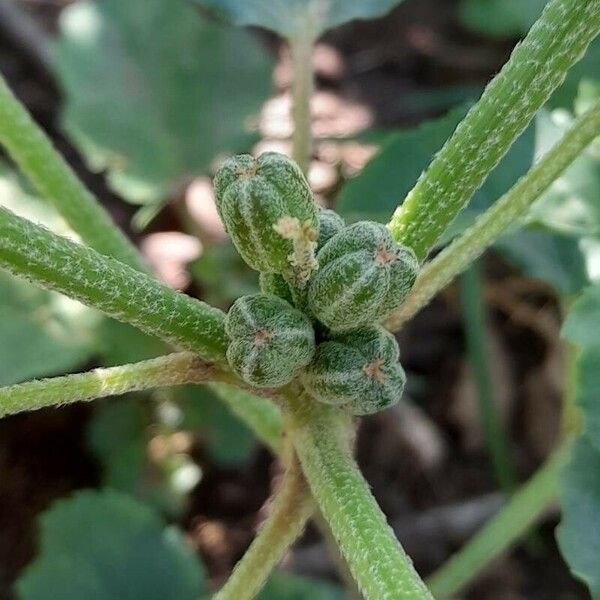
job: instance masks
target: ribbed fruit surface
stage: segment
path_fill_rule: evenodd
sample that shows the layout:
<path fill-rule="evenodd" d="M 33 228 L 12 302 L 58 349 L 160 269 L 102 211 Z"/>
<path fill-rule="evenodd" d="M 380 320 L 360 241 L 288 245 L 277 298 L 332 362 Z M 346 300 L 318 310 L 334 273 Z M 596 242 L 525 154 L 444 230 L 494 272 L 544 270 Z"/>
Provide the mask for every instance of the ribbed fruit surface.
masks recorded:
<path fill-rule="evenodd" d="M 240 254 L 249 265 L 256 270 L 265 272 L 286 273 L 290 270 L 289 257 L 293 251 L 293 241 L 285 239 L 274 230 L 274 226 L 284 217 L 296 218 L 302 224 L 308 222 L 317 231 L 317 209 L 307 182 L 299 167 L 290 159 L 281 154 L 268 151 L 256 159 L 249 155 L 240 155 L 228 159 L 219 170 L 214 181 L 217 207 L 226 229 Z"/>
<path fill-rule="evenodd" d="M 311 281 L 308 294 L 308 307 L 315 317 L 333 331 L 345 331 L 377 323 L 399 307 L 413 285 L 418 271 L 418 263 L 412 250 L 396 243 L 392 238 L 386 227 L 377 223 L 364 221 L 345 228 L 330 239 L 317 254 L 319 269 Z"/>
<path fill-rule="evenodd" d="M 345 223 L 342 217 L 333 210 L 321 208 L 318 212 L 318 247 L 319 249 L 324 246 L 327 241 L 345 227 Z"/>
<path fill-rule="evenodd" d="M 401 398 L 406 378 L 399 361 L 399 349 L 395 338 L 380 327 L 370 327 L 338 336 L 319 345 L 312 362 L 302 375 L 302 381 L 310 393 L 318 400 L 333 405 L 348 405 L 355 415 L 367 415 L 381 411 L 396 403 Z"/>
<path fill-rule="evenodd" d="M 279 297 L 263 294 L 240 297 L 232 306 L 227 316 L 226 325 L 226 332 L 230 340 L 227 355 L 228 362 L 236 374 L 248 383 L 258 387 L 278 387 L 291 381 L 312 359 L 315 349 L 314 331 L 308 317 Z"/>

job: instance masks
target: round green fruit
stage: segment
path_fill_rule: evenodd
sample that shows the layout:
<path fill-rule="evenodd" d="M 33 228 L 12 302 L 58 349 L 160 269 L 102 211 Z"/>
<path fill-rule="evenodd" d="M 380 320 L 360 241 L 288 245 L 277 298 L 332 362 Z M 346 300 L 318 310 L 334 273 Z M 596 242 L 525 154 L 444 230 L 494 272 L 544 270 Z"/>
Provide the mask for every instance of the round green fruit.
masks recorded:
<path fill-rule="evenodd" d="M 319 345 L 313 361 L 301 376 L 302 381 L 308 391 L 317 399 L 325 403 L 335 405 L 348 405 L 354 415 L 369 415 L 385 409 L 397 403 L 402 394 L 406 379 L 404 372 L 399 362 L 399 349 L 395 337 L 379 327 L 369 327 L 338 336 Z"/>
<path fill-rule="evenodd" d="M 345 228 L 330 239 L 317 254 L 319 269 L 311 280 L 308 292 L 308 306 L 313 315 L 334 332 L 346 331 L 377 323 L 399 307 L 414 284 L 418 270 L 418 262 L 412 250 L 396 243 L 385 226 L 377 223 L 364 221 Z"/>
<path fill-rule="evenodd" d="M 287 273 L 291 271 L 290 258 L 294 255 L 295 239 L 278 232 L 281 223 L 296 225 L 299 230 L 313 232 L 317 237 L 317 209 L 307 182 L 299 167 L 290 159 L 280 153 L 268 152 L 255 159 L 249 155 L 240 155 L 228 159 L 216 174 L 214 182 L 217 207 L 226 229 L 240 254 L 251 267 L 261 272 Z"/>
<path fill-rule="evenodd" d="M 340 232 L 345 227 L 345 223 L 342 217 L 333 210 L 320 208 L 318 212 L 318 249 L 322 248 L 325 244 L 330 239 L 336 234 Z"/>
<path fill-rule="evenodd" d="M 234 372 L 246 382 L 257 387 L 279 387 L 291 381 L 312 359 L 315 349 L 314 331 L 308 317 L 279 297 L 263 294 L 241 297 L 232 306 L 226 318 L 226 332 L 230 340 L 227 352 L 227 359 Z"/>

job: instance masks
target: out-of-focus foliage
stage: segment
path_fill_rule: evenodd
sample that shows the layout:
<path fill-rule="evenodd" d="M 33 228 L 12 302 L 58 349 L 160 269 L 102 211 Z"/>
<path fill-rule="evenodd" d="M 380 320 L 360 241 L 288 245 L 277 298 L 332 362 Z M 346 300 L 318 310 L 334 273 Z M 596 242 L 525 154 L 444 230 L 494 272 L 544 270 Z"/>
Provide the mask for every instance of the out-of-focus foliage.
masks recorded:
<path fill-rule="evenodd" d="M 237 252 L 229 240 L 207 248 L 199 260 L 193 263 L 190 268 L 195 279 L 202 287 L 203 299 L 210 304 L 227 309 L 233 301 L 239 297 L 253 294 L 259 291 L 257 273 L 249 268 Z"/>
<path fill-rule="evenodd" d="M 600 236 L 600 204 L 598 200 L 600 187 L 600 146 L 591 145 L 576 161 L 533 206 L 531 212 L 531 219 L 544 225 L 550 229 L 577 237 Z M 538 156 L 548 150 L 552 142 L 562 136 L 572 122 L 573 116 L 563 111 L 556 111 L 550 114 L 542 114 L 538 120 L 538 144 L 535 152 Z"/>
<path fill-rule="evenodd" d="M 558 538 L 562 552 L 574 575 L 586 582 L 594 599 L 600 598 L 600 523 L 598 516 L 600 509 L 600 401 L 600 340 L 598 336 L 600 329 L 600 283 L 586 289 L 571 307 L 563 329 L 563 336 L 576 347 L 578 353 L 574 378 L 571 383 L 575 402 L 582 414 L 582 430 L 569 463 L 563 471 L 561 493 L 562 522 L 558 530 Z"/>
<path fill-rule="evenodd" d="M 428 122 L 414 130 L 398 132 L 387 136 L 383 145 L 377 154 L 356 177 L 349 180 L 343 187 L 336 204 L 336 210 L 349 222 L 361 220 L 373 220 L 386 223 L 395 207 L 410 190 L 435 153 L 452 133 L 466 113 L 466 109 L 460 108 L 439 119 Z"/>
<path fill-rule="evenodd" d="M 98 406 L 88 426 L 88 445 L 100 463 L 103 469 L 103 484 L 114 489 L 142 496 L 148 491 L 143 489 L 143 472 L 147 459 L 147 429 L 150 423 L 149 414 L 138 402 L 123 397 L 113 402 Z"/>
<path fill-rule="evenodd" d="M 241 466 L 248 458 L 250 453 L 256 446 L 256 440 L 246 426 L 230 412 L 206 386 L 186 386 L 181 392 L 178 406 L 181 413 L 181 422 L 179 426 L 182 430 L 199 433 L 206 444 L 211 457 L 218 464 L 225 467 Z"/>
<path fill-rule="evenodd" d="M 541 230 L 532 229 L 519 231 L 502 237 L 496 242 L 495 247 L 505 259 L 515 266 L 526 276 L 541 280 L 549 284 L 562 297 L 567 298 L 572 297 L 583 289 L 589 282 L 585 258 L 581 250 L 579 240 L 558 234 L 554 234 Z"/>
<path fill-rule="evenodd" d="M 77 302 L 55 293 L 42 290 L 28 283 L 14 278 L 5 273 L 0 273 L 0 380 L 0 385 L 7 385 L 28 379 L 68 371 L 82 365 L 95 354 L 99 345 L 94 331 L 102 318 L 99 314 Z M 20 178 L 0 163 L 0 204 L 22 216 L 43 224 L 61 234 L 67 234 L 69 230 L 65 223 L 26 188 Z"/>
<path fill-rule="evenodd" d="M 600 450 L 593 446 L 589 438 L 583 437 L 577 441 L 572 458 L 563 475 L 561 501 L 563 518 L 557 534 L 560 547 L 574 575 L 586 583 L 594 600 L 600 599 L 600 568 L 600 521 L 597 516 L 600 512 Z M 597 372 L 600 363 L 596 362 L 595 368 Z"/>
<path fill-rule="evenodd" d="M 342 600 L 346 597 L 341 590 L 337 587 L 327 583 L 307 578 L 300 577 L 285 573 L 275 573 L 271 577 L 262 591 L 257 597 L 257 600 Z"/>
<path fill-rule="evenodd" d="M 404 0 L 239 0 L 195 0 L 200 4 L 215 11 L 239 26 L 251 25 L 258 26 L 274 31 L 287 38 L 292 38 L 309 32 L 317 36 L 329 29 L 355 19 L 369 19 L 383 15 Z"/>
<path fill-rule="evenodd" d="M 526 33 L 542 12 L 547 0 L 462 0 L 459 14 L 464 25 L 476 32 L 493 37 L 504 37 L 519 36 Z"/>
<path fill-rule="evenodd" d="M 44 513 L 41 519 L 40 554 L 27 568 L 15 587 L 21 600 L 46 600 L 50 598 L 65 600 L 137 600 L 141 598 L 149 600 L 196 600 L 204 589 L 203 569 L 195 556 L 185 545 L 180 533 L 174 527 L 166 527 L 160 516 L 151 509 L 128 496 L 115 491 L 107 490 L 101 492 L 89 491 L 79 492 L 65 500 L 60 500 Z"/>
<path fill-rule="evenodd" d="M 250 123 L 269 93 L 272 64 L 256 39 L 246 32 L 207 22 L 186 0 L 105 0 L 98 2 L 82 0 L 64 10 L 61 16 L 61 35 L 55 47 L 55 66 L 66 99 L 64 118 L 65 128 L 94 170 L 107 170 L 109 183 L 126 199 L 138 203 L 159 203 L 173 193 L 181 182 L 191 175 L 206 172 L 216 155 L 245 149 L 252 139 Z"/>

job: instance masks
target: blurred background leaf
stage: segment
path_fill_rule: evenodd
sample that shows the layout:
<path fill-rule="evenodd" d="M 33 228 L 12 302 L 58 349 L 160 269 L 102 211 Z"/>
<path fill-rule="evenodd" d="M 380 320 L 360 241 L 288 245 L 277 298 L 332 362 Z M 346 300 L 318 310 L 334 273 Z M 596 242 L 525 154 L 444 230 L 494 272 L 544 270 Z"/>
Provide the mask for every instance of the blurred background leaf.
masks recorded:
<path fill-rule="evenodd" d="M 45 600 L 49 598 L 99 600 L 136 600 L 140 598 L 162 600 L 196 600 L 204 588 L 204 572 L 196 557 L 185 545 L 180 533 L 173 527 L 168 527 L 152 509 L 128 496 L 112 490 L 79 492 L 66 499 L 57 502 L 41 516 L 41 546 L 39 555 L 27 568 L 17 583 L 16 588 L 21 600 Z"/>
<path fill-rule="evenodd" d="M 257 600 L 306 600 L 310 598 L 312 600 L 343 600 L 345 596 L 340 588 L 325 582 L 286 573 L 274 573 L 270 578 L 263 590 L 257 597 Z"/>
<path fill-rule="evenodd" d="M 508 37 L 524 35 L 542 12 L 547 0 L 461 0 L 459 15 L 463 24 L 470 30 L 492 37 Z"/>
<path fill-rule="evenodd" d="M 383 15 L 404 0 L 339 0 L 195 0 L 200 4 L 215 11 L 239 26 L 250 25 L 259 26 L 274 31 L 287 38 L 292 38 L 297 34 L 307 30 L 318 36 L 327 30 L 355 19 L 370 19 Z"/>
<path fill-rule="evenodd" d="M 589 284 L 589 278 L 586 266 L 585 257 L 581 249 L 579 240 L 570 237 L 535 229 L 524 229 L 501 237 L 494 246 L 504 259 L 520 270 L 525 276 L 540 280 L 549 284 L 559 296 L 565 299 L 571 298 Z"/>
<path fill-rule="evenodd" d="M 237 252 L 231 241 L 227 240 L 208 247 L 200 258 L 189 267 L 195 280 L 202 286 L 204 300 L 210 304 L 226 310 L 240 296 L 257 293 L 259 290 L 257 273 L 249 268 Z"/>
<path fill-rule="evenodd" d="M 99 350 L 99 344 L 94 332 L 103 318 L 99 313 L 61 295 L 43 290 L 29 283 L 2 272 L 0 278 L 0 385 L 8 385 L 32 378 L 67 372 L 83 365 Z M 22 216 L 40 223 L 62 235 L 72 235 L 65 222 L 40 200 L 16 174 L 0 162 L 0 204 Z"/>
<path fill-rule="evenodd" d="M 66 8 L 61 15 L 61 35 L 55 46 L 55 67 L 65 96 L 64 123 L 67 131 L 94 170 L 107 170 L 110 185 L 128 201 L 144 204 L 160 203 L 177 191 L 179 185 L 191 176 L 206 172 L 217 154 L 245 150 L 252 141 L 251 121 L 270 92 L 272 64 L 256 39 L 246 32 L 207 22 L 184 0 L 105 0 L 97 3 L 85 0 Z"/>
<path fill-rule="evenodd" d="M 577 348 L 576 368 L 569 384 L 569 390 L 582 416 L 582 426 L 569 463 L 562 472 L 560 497 L 562 513 L 562 520 L 557 532 L 560 549 L 574 575 L 587 584 L 594 599 L 600 598 L 600 523 L 598 516 L 600 509 L 600 399 L 600 342 L 598 335 L 600 328 L 600 283 L 587 288 L 571 306 L 562 331 L 564 337 Z"/>
<path fill-rule="evenodd" d="M 600 532 L 600 521 L 597 516 L 600 512 L 600 450 L 592 445 L 589 439 L 583 435 L 576 443 L 571 460 L 563 472 L 561 490 L 562 521 L 557 531 L 557 537 L 561 551 L 574 575 L 586 583 L 594 600 L 600 599 Z"/>
<path fill-rule="evenodd" d="M 216 463 L 224 467 L 242 466 L 247 460 L 250 454 L 256 447 L 256 439 L 247 427 L 229 411 L 214 393 L 205 386 L 186 386 L 180 391 L 178 407 L 182 414 L 181 422 L 179 427 L 183 430 L 199 433 L 202 439 L 206 444 L 211 457 Z"/>

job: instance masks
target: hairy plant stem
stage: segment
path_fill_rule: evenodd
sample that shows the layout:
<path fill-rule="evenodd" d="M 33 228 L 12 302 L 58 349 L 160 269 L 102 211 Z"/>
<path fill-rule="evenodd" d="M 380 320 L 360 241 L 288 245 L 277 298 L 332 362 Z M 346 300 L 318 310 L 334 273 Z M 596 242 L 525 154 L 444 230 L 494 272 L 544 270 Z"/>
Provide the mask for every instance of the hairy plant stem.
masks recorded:
<path fill-rule="evenodd" d="M 135 363 L 109 368 L 101 368 L 83 373 L 32 381 L 7 387 L 0 388 L 0 418 L 21 412 L 84 401 L 136 391 L 188 383 L 199 383 L 228 376 L 194 354 L 189 352 L 181 352 Z"/>
<path fill-rule="evenodd" d="M 291 545 L 301 535 L 313 510 L 313 502 L 296 457 L 292 451 L 287 461 L 288 466 L 272 506 L 271 513 L 260 529 L 256 537 L 221 590 L 214 596 L 214 600 L 251 600 L 262 588 L 274 567 L 280 562 Z"/>
<path fill-rule="evenodd" d="M 486 339 L 486 323 L 485 306 L 482 300 L 482 283 L 481 266 L 476 261 L 466 270 L 461 279 L 461 299 L 467 355 L 476 385 L 479 405 L 479 417 L 483 429 L 486 445 L 491 458 L 496 478 L 501 488 L 506 492 L 512 492 L 516 483 L 516 470 L 510 451 L 508 439 L 494 401 L 493 387 L 490 372 Z"/>
<path fill-rule="evenodd" d="M 308 173 L 312 152 L 312 133 L 310 104 L 314 86 L 313 59 L 313 52 L 314 38 L 311 34 L 300 32 L 297 36 L 290 40 L 290 50 L 292 62 L 292 114 L 294 126 L 292 141 L 292 156 L 304 173 Z"/>
<path fill-rule="evenodd" d="M 0 207 L 0 266 L 43 287 L 63 293 L 124 322 L 130 323 L 148 334 L 155 335 L 184 350 L 195 352 L 207 360 L 224 363 L 227 340 L 224 328 L 224 313 L 192 298 L 174 291 L 133 268 L 49 231 Z"/>
<path fill-rule="evenodd" d="M 115 225 L 111 218 L 54 147 L 50 139 L 36 123 L 21 102 L 16 98 L 8 87 L 4 79 L 0 75 L 0 142 L 7 150 L 12 158 L 44 197 L 53 203 L 57 210 L 86 243 L 96 249 L 99 253 L 111 256 L 136 269 L 146 271 L 147 269 L 135 247 L 129 240 Z"/>
<path fill-rule="evenodd" d="M 568 456 L 572 440 L 568 437 L 545 463 L 510 499 L 497 515 L 490 520 L 465 546 L 427 580 L 428 585 L 436 598 L 447 598 L 458 592 L 473 579 L 494 559 L 506 550 L 535 523 L 555 500 L 558 490 L 559 473 Z"/>
<path fill-rule="evenodd" d="M 479 101 L 470 111 L 418 181 L 392 218 L 389 227 L 396 240 L 412 248 L 419 258 L 423 258 L 513 143 L 554 90 L 560 85 L 571 66 L 581 58 L 587 47 L 600 31 L 600 0 L 550 0 L 539 19 L 522 42 L 516 47 L 507 63 L 488 86 Z"/>
<path fill-rule="evenodd" d="M 289 413 L 289 431 L 313 496 L 327 521 L 345 559 L 366 600 L 390 600 L 431 599 L 431 595 L 414 569 L 410 560 L 397 540 L 371 493 L 351 454 L 353 428 L 349 418 L 344 412 L 313 400 L 305 394 L 291 395 L 287 399 L 286 408 Z"/>
<path fill-rule="evenodd" d="M 527 210 L 573 162 L 581 153 L 600 133 L 600 100 L 582 115 L 576 119 L 573 125 L 545 156 L 524 176 L 468 229 L 457 238 L 434 259 L 423 268 L 412 290 L 399 310 L 390 317 L 386 325 L 392 330 L 396 330 L 424 306 L 442 289 L 484 252 L 508 227 L 526 214 Z"/>

